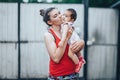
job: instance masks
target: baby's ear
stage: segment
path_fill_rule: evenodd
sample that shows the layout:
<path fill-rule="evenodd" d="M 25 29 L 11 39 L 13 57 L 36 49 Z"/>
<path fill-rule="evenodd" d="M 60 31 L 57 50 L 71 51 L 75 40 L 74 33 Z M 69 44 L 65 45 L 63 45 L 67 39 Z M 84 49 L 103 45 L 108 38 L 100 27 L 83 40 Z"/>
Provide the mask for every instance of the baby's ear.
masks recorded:
<path fill-rule="evenodd" d="M 52 25 L 52 22 L 50 20 L 46 22 L 49 23 L 47 24 Z"/>
<path fill-rule="evenodd" d="M 73 19 L 70 21 L 74 22 L 76 20 Z"/>
<path fill-rule="evenodd" d="M 72 25 L 72 29 L 75 30 L 75 29 Z"/>

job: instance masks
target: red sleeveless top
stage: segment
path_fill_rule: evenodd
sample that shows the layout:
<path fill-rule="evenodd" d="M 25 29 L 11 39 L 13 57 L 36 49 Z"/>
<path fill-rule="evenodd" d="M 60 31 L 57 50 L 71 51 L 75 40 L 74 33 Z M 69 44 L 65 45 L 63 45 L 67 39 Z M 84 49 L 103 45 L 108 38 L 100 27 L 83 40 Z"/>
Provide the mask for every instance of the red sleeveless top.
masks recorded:
<path fill-rule="evenodd" d="M 67 75 L 71 74 L 75 72 L 75 65 L 72 60 L 68 57 L 68 53 L 69 45 L 67 44 L 64 54 L 59 63 L 55 63 L 50 57 L 49 71 L 51 76 L 55 76 L 56 77 L 60 76 Z M 51 28 L 49 30 L 54 37 L 55 39 L 56 46 L 58 47 L 58 42 L 59 44 L 60 40 Z"/>

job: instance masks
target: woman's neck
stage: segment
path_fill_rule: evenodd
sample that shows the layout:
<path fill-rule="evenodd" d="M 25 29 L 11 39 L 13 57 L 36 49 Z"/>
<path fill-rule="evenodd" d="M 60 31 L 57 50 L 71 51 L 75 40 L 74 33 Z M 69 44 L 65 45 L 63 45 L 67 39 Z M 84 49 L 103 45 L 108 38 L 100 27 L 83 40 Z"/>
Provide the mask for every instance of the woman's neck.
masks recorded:
<path fill-rule="evenodd" d="M 61 26 L 52 26 L 53 30 L 56 32 L 60 32 L 61 28 Z"/>
<path fill-rule="evenodd" d="M 57 36 L 58 36 L 60 40 L 61 38 L 61 26 L 52 26 L 52 28 Z"/>

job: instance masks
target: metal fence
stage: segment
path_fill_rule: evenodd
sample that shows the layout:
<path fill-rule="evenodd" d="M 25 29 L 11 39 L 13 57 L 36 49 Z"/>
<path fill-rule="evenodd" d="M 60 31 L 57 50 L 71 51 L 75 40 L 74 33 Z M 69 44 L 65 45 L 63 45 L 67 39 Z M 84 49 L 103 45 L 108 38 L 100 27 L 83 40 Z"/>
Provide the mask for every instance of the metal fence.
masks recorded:
<path fill-rule="evenodd" d="M 20 13 L 18 13 L 18 4 L 16 3 L 0 3 L 0 79 L 18 79 L 19 76 L 21 80 L 22 79 L 25 78 L 29 79 L 36 78 L 47 78 L 48 74 L 49 57 L 48 56 L 46 48 L 45 48 L 43 36 L 44 32 L 47 31 L 47 25 L 42 21 L 42 17 L 39 14 L 39 10 L 43 8 L 47 8 L 52 6 L 57 7 L 62 13 L 65 9 L 70 8 L 74 8 L 77 12 L 78 16 L 76 22 L 75 20 L 75 25 L 77 30 L 80 35 L 82 39 L 84 34 L 83 28 L 84 30 L 84 8 L 82 4 L 38 4 L 36 3 L 32 4 L 27 4 L 21 3 L 20 8 Z M 89 42 L 93 41 L 93 44 L 89 45 L 88 46 L 88 54 L 87 58 L 88 58 L 87 66 L 88 80 L 94 80 L 99 79 L 104 80 L 102 79 L 109 80 L 115 80 L 116 78 L 117 50 L 118 20 L 118 15 L 119 17 L 118 11 L 114 9 L 96 8 L 89 8 L 89 22 L 88 26 L 89 26 L 88 30 L 89 36 L 88 38 Z M 20 32 L 20 44 L 18 44 L 18 32 Z M 83 69 L 79 72 L 81 78 L 82 76 L 83 78 Z M 18 20 L 18 16 L 20 16 L 20 21 Z M 20 26 L 18 29 L 18 24 L 20 24 Z M 20 48 L 17 46 L 20 45 Z"/>

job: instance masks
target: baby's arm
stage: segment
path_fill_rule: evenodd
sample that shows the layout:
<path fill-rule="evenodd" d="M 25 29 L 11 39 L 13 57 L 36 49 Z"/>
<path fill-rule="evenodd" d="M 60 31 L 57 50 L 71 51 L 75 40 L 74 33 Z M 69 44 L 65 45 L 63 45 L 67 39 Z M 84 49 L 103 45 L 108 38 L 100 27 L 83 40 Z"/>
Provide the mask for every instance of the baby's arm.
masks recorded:
<path fill-rule="evenodd" d="M 58 46 L 63 47 L 64 41 L 63 41 L 65 37 L 66 39 L 68 28 L 70 27 L 66 24 L 65 23 L 62 27 L 62 36 L 61 40 L 58 45 Z"/>

